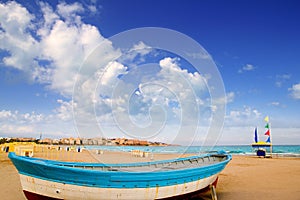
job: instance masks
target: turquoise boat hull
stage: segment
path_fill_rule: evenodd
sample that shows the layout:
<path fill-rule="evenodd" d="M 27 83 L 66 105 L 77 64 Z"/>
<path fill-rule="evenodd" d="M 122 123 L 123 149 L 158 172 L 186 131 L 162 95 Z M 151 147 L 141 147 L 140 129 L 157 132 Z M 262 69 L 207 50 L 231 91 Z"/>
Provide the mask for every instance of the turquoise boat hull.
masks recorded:
<path fill-rule="evenodd" d="M 63 162 L 18 156 L 14 153 L 9 153 L 9 157 L 19 172 L 24 193 L 28 199 L 90 199 L 155 199 L 182 198 L 188 195 L 193 195 L 197 192 L 202 190 L 217 182 L 218 175 L 225 167 L 231 159 L 231 155 L 215 153 L 176 159 L 151 162 L 136 163 L 118 164 L 87 163 L 69 162 Z"/>

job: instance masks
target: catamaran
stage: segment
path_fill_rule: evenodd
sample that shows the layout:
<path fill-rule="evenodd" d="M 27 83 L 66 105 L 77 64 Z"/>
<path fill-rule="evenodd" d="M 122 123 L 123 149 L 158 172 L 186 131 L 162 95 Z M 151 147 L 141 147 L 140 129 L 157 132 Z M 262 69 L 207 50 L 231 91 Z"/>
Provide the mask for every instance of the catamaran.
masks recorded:
<path fill-rule="evenodd" d="M 266 148 L 269 148 L 270 150 L 270 155 L 272 158 L 272 151 L 271 134 L 270 125 L 269 121 L 269 117 L 267 115 L 266 119 L 265 117 L 266 125 L 265 124 L 266 131 L 264 135 L 268 136 L 268 137 L 266 141 L 258 141 L 258 139 L 257 126 L 255 129 L 254 136 L 254 140 L 255 142 L 251 144 L 253 148 L 257 148 L 256 152 L 257 156 L 261 156 L 266 157 L 267 152 Z"/>

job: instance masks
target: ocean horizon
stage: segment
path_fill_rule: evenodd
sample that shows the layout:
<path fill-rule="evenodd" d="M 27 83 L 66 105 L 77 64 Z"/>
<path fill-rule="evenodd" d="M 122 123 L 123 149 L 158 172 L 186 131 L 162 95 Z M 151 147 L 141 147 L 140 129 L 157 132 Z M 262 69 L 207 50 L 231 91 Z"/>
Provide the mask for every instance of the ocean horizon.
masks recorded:
<path fill-rule="evenodd" d="M 129 152 L 133 150 L 138 150 L 153 153 L 202 153 L 210 151 L 224 151 L 230 154 L 237 155 L 256 155 L 255 149 L 248 145 L 229 145 L 207 146 L 108 146 L 92 145 L 82 146 L 88 150 L 97 150 L 118 151 Z M 272 145 L 272 153 L 275 155 L 285 157 L 285 156 L 296 157 L 300 157 L 300 145 Z"/>

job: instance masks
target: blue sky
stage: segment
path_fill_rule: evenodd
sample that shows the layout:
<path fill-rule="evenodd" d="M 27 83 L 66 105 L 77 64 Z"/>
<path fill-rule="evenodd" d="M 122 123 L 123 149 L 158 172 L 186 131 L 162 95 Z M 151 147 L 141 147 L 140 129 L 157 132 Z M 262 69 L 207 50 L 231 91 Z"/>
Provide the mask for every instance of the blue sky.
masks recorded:
<path fill-rule="evenodd" d="M 262 140 L 266 140 L 264 134 L 264 118 L 268 115 L 270 119 L 274 144 L 300 144 L 300 70 L 299 65 L 300 39 L 300 3 L 296 1 L 189 1 L 116 1 L 108 0 L 100 1 L 92 0 L 88 1 L 0 1 L 0 137 L 30 136 L 37 137 L 42 132 L 44 137 L 96 136 L 115 137 L 133 137 L 166 142 L 200 145 L 207 136 L 211 118 L 215 111 L 214 106 L 209 104 L 209 90 L 204 85 L 209 79 L 208 75 L 196 70 L 173 52 L 158 51 L 142 41 L 132 45 L 133 53 L 126 54 L 115 47 L 112 37 L 124 31 L 145 27 L 161 27 L 177 31 L 186 35 L 202 45 L 216 64 L 224 83 L 226 98 L 223 102 L 226 106 L 223 128 L 220 133 L 218 144 L 250 144 L 253 139 L 254 129 L 257 125 Z M 104 44 L 98 51 L 101 61 L 92 60 L 91 56 L 99 44 Z M 184 134 L 178 130 L 182 127 L 182 132 L 195 132 L 195 116 L 198 120 L 198 130 L 193 134 Z M 97 62 L 96 65 L 84 68 L 87 61 Z M 110 57 L 122 57 L 110 63 L 105 63 Z M 194 98 L 197 103 L 189 102 L 190 98 Z M 186 121 L 181 119 L 187 113 Z M 102 55 L 101 48 L 107 52 Z M 106 67 L 100 69 L 100 64 Z M 86 128 L 80 128 L 83 123 Z M 185 85 L 186 80 L 190 85 Z"/>

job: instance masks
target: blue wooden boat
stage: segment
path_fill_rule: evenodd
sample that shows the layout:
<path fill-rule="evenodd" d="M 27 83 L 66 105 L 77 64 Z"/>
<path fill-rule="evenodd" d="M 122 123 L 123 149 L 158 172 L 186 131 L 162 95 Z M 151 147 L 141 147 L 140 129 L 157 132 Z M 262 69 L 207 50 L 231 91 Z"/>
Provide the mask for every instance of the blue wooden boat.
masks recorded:
<path fill-rule="evenodd" d="M 222 171 L 231 159 L 231 156 L 222 152 L 211 153 L 190 157 L 150 162 L 118 164 L 89 163 L 75 162 L 64 162 L 19 156 L 12 152 L 10 152 L 9 157 L 19 172 L 22 187 L 25 195 L 29 200 L 38 199 L 64 199 L 77 200 L 87 199 L 91 200 L 102 199 L 106 200 L 111 199 L 183 199 L 194 195 L 203 190 L 216 185 L 219 173 Z"/>

